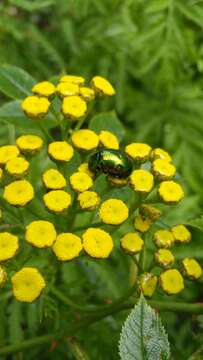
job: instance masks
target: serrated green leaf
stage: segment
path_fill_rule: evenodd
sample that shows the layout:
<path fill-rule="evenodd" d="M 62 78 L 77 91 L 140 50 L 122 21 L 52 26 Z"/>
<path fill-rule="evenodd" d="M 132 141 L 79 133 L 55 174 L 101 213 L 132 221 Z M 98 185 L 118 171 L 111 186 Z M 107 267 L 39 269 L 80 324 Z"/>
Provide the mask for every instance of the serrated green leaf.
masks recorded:
<path fill-rule="evenodd" d="M 196 219 L 190 221 L 186 223 L 186 224 L 198 229 L 203 232 L 203 214 L 202 216 Z"/>
<path fill-rule="evenodd" d="M 16 67 L 17 66 L 5 65 L 1 65 L 0 68 L 0 91 L 10 98 L 15 99 L 21 99 L 25 97 L 26 96 L 31 94 L 31 89 L 35 82 L 35 80 L 26 72 L 20 68 Z"/>
<path fill-rule="evenodd" d="M 36 0 L 31 2 L 30 0 L 9 0 L 9 4 L 10 3 L 15 6 L 23 9 L 24 10 L 32 12 L 33 11 L 37 11 L 54 4 L 56 0 Z"/>
<path fill-rule="evenodd" d="M 151 13 L 155 12 L 162 11 L 167 8 L 169 4 L 169 0 L 154 0 L 150 1 L 148 5 L 146 7 L 146 11 L 147 13 Z"/>
<path fill-rule="evenodd" d="M 119 348 L 120 355 L 122 360 L 169 360 L 170 354 L 170 349 L 168 339 L 164 329 L 158 316 L 155 312 L 147 303 L 142 295 L 141 296 L 138 303 L 132 311 L 125 322 L 122 330 L 120 339 Z"/>
<path fill-rule="evenodd" d="M 89 127 L 91 129 L 98 133 L 102 130 L 107 130 L 113 133 L 117 136 L 119 140 L 123 139 L 125 135 L 125 129 L 121 122 L 114 111 L 110 112 L 107 112 L 99 114 L 95 116 L 90 120 Z"/>

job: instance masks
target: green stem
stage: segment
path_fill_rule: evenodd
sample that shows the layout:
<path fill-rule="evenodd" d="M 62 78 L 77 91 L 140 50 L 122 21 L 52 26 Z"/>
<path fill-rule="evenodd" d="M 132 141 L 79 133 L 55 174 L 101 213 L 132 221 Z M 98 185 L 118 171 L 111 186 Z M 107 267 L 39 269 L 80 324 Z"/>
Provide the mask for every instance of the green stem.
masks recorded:
<path fill-rule="evenodd" d="M 54 139 L 44 126 L 42 124 L 40 120 L 38 122 L 39 127 L 44 135 L 45 135 L 45 137 L 52 141 L 54 141 Z"/>

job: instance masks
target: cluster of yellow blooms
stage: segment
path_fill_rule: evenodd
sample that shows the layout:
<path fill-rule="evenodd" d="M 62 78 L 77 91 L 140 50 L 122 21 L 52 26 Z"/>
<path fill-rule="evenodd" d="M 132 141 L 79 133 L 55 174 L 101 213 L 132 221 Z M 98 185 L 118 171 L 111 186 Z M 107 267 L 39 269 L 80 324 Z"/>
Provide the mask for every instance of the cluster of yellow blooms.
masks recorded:
<path fill-rule="evenodd" d="M 129 206 L 120 198 L 110 198 L 102 201 L 101 195 L 92 189 L 96 175 L 88 168 L 88 162 L 82 162 L 68 179 L 61 170 L 60 164 L 67 164 L 74 156 L 76 152 L 89 154 L 94 150 L 100 148 L 119 150 L 120 146 L 118 138 L 111 132 L 102 130 L 99 134 L 89 129 L 73 129 L 69 138 L 47 144 L 47 153 L 52 162 L 52 167 L 44 171 L 41 178 L 45 190 L 41 200 L 48 211 L 57 214 L 69 215 L 69 209 L 73 203 L 73 197 L 77 196 L 77 203 L 82 211 L 96 211 L 101 223 L 100 227 L 88 227 L 78 234 L 69 231 L 61 233 L 57 231 L 57 225 L 40 218 L 26 225 L 23 236 L 25 242 L 38 249 L 51 248 L 53 252 L 59 261 L 71 261 L 84 253 L 96 259 L 103 259 L 109 257 L 114 247 L 112 235 L 104 229 L 106 225 L 118 226 L 129 220 L 129 226 L 133 223 L 134 230 L 122 236 L 120 240 L 120 247 L 127 254 L 134 257 L 142 253 L 145 246 L 144 233 L 153 229 L 153 225 L 158 224 L 161 213 L 159 209 L 146 202 L 146 198 L 154 188 L 157 192 L 157 199 L 167 205 L 178 203 L 184 195 L 181 185 L 172 179 L 176 173 L 176 169 L 169 154 L 160 148 L 152 149 L 149 145 L 142 143 L 132 143 L 126 146 L 123 151 L 132 161 L 134 168 L 128 178 L 121 179 L 107 175 L 109 186 L 129 186 L 143 201 L 131 211 Z M 91 82 L 91 87 L 84 86 L 84 77 L 68 75 L 61 78 L 57 86 L 47 81 L 36 84 L 32 90 L 35 95 L 26 98 L 22 103 L 22 109 L 29 118 L 43 118 L 48 112 L 54 95 L 58 95 L 62 102 L 61 111 L 65 117 L 75 122 L 85 115 L 88 107 L 87 102 L 101 95 L 111 96 L 115 94 L 113 86 L 105 79 L 99 76 L 94 77 Z M 202 269 L 196 260 L 192 258 L 184 258 L 179 269 L 171 268 L 175 262 L 175 258 L 170 248 L 176 243 L 187 243 L 192 239 L 189 231 L 184 225 L 178 224 L 169 229 L 162 228 L 152 232 L 154 243 L 156 247 L 154 259 L 157 265 L 164 270 L 160 274 L 159 278 L 151 272 L 145 272 L 140 275 L 139 284 L 141 291 L 147 296 L 152 296 L 158 283 L 164 292 L 168 294 L 176 294 L 184 288 L 183 276 L 193 279 L 198 279 L 202 273 Z M 16 144 L 0 146 L 0 178 L 7 176 L 9 180 L 3 189 L 3 200 L 11 206 L 24 207 L 35 198 L 35 190 L 31 182 L 26 179 L 29 170 L 31 157 L 41 150 L 44 145 L 44 141 L 39 135 L 26 134 L 16 138 Z M 11 278 L 13 293 L 18 301 L 31 302 L 37 299 L 46 285 L 45 279 L 36 267 L 25 266 L 14 274 Z M 9 232 L 0 232 L 0 287 L 4 286 L 7 278 L 6 267 L 6 262 L 14 257 L 20 249 L 19 237 Z"/>

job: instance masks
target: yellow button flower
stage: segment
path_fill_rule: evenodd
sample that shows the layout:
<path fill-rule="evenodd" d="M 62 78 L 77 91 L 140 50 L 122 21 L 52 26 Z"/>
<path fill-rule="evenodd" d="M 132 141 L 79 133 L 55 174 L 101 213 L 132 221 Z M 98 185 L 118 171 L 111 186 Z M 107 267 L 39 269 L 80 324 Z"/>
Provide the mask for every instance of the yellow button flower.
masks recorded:
<path fill-rule="evenodd" d="M 30 202 L 34 197 L 34 190 L 31 184 L 26 180 L 18 180 L 11 183 L 4 188 L 3 198 L 9 203 L 14 206 L 24 206 Z"/>
<path fill-rule="evenodd" d="M 164 248 L 170 248 L 174 243 L 174 238 L 173 233 L 167 230 L 157 230 L 154 234 L 154 241 L 157 247 Z"/>
<path fill-rule="evenodd" d="M 72 96 L 64 97 L 62 104 L 62 111 L 64 115 L 65 116 L 75 121 L 79 120 L 82 117 L 86 114 L 87 110 L 87 105 L 85 101 L 79 96 L 75 95 L 76 96 Z"/>
<path fill-rule="evenodd" d="M 81 129 L 79 130 L 74 132 L 71 137 L 73 145 L 77 148 L 83 150 L 93 150 L 97 148 L 99 144 L 99 138 L 97 134 L 93 131 L 88 129 Z"/>
<path fill-rule="evenodd" d="M 93 89 L 88 87 L 80 87 L 79 90 L 79 92 L 82 98 L 86 101 L 90 101 L 94 99 L 95 97 L 95 93 Z"/>
<path fill-rule="evenodd" d="M 150 219 L 150 220 L 155 221 L 159 219 L 161 215 L 161 211 L 158 209 L 150 205 L 147 204 L 143 204 L 141 205 L 139 210 L 141 215 Z"/>
<path fill-rule="evenodd" d="M 162 267 L 167 268 L 172 266 L 175 260 L 174 256 L 170 250 L 166 249 L 159 249 L 155 254 L 155 259 L 158 264 Z"/>
<path fill-rule="evenodd" d="M 148 218 L 146 218 L 139 214 L 139 215 L 136 216 L 134 220 L 134 226 L 136 230 L 143 233 L 148 231 L 152 224 L 152 221 Z"/>
<path fill-rule="evenodd" d="M 20 153 L 18 147 L 14 145 L 5 145 L 0 147 L 0 165 L 4 165 L 10 160 L 17 157 Z"/>
<path fill-rule="evenodd" d="M 28 117 L 35 118 L 41 118 L 45 116 L 48 112 L 51 104 L 47 98 L 34 96 L 29 96 L 25 98 L 21 104 L 22 109 Z"/>
<path fill-rule="evenodd" d="M 57 234 L 54 226 L 51 222 L 42 220 L 37 220 L 32 222 L 26 227 L 25 240 L 29 243 L 36 247 L 41 248 L 49 247 L 53 245 L 53 244 L 56 239 Z"/>
<path fill-rule="evenodd" d="M 175 174 L 176 173 L 176 169 L 174 165 L 168 162 L 167 160 L 163 159 L 156 159 L 152 164 L 152 173 L 156 176 L 158 180 L 168 180 L 172 178 Z"/>
<path fill-rule="evenodd" d="M 131 157 L 133 159 L 137 161 L 145 162 L 146 161 L 149 159 L 150 153 L 152 149 L 151 148 L 148 144 L 142 143 L 131 143 L 125 147 L 125 153 Z"/>
<path fill-rule="evenodd" d="M 7 274 L 5 270 L 1 265 L 0 268 L 0 289 L 4 286 L 7 280 Z"/>
<path fill-rule="evenodd" d="M 104 201 L 101 206 L 99 210 L 99 216 L 102 222 L 112 225 L 118 225 L 122 223 L 127 219 L 129 215 L 129 211 L 127 206 L 126 205 L 122 200 L 116 199 L 109 199 L 105 201 Z"/>
<path fill-rule="evenodd" d="M 58 84 L 56 88 L 56 91 L 59 96 L 63 98 L 63 97 L 77 95 L 79 94 L 79 85 L 77 84 L 65 82 L 62 82 Z"/>
<path fill-rule="evenodd" d="M 82 192 L 86 191 L 92 187 L 93 185 L 93 181 L 91 177 L 84 172 L 83 172 L 77 171 L 79 172 L 73 173 L 70 177 L 70 181 L 71 187 L 72 187 L 74 191 L 78 192 Z"/>
<path fill-rule="evenodd" d="M 99 135 L 99 140 L 101 145 L 106 148 L 109 149 L 113 149 L 118 150 L 119 148 L 119 142 L 117 138 L 112 132 L 108 131 L 101 131 Z"/>
<path fill-rule="evenodd" d="M 80 193 L 78 197 L 78 199 L 80 206 L 83 210 L 94 210 L 98 205 L 100 201 L 100 199 L 97 193 L 93 191 L 85 191 L 81 193 Z"/>
<path fill-rule="evenodd" d="M 191 279 L 199 279 L 201 277 L 202 273 L 202 269 L 200 265 L 195 259 L 191 258 L 186 258 L 182 260 L 183 268 L 183 274 Z"/>
<path fill-rule="evenodd" d="M 71 233 L 63 233 L 58 235 L 52 249 L 55 254 L 60 261 L 69 261 L 79 256 L 83 248 L 83 246 L 80 237 L 77 236 Z"/>
<path fill-rule="evenodd" d="M 86 162 L 81 164 L 80 165 L 77 170 L 80 172 L 83 172 L 90 176 L 92 178 L 96 177 L 95 176 L 95 174 L 89 170 L 88 162 L 87 164 Z"/>
<path fill-rule="evenodd" d="M 2 180 L 3 176 L 3 171 L 0 167 L 0 182 Z"/>
<path fill-rule="evenodd" d="M 134 190 L 141 193 L 147 193 L 151 191 L 153 187 L 154 183 L 153 175 L 148 171 L 146 170 L 138 169 L 140 170 L 135 170 L 131 173 L 130 178 L 130 183 Z"/>
<path fill-rule="evenodd" d="M 80 76 L 70 75 L 65 75 L 60 78 L 60 82 L 66 82 L 75 84 L 82 85 L 84 84 L 85 80 L 84 78 Z"/>
<path fill-rule="evenodd" d="M 127 185 L 128 181 L 127 179 L 122 179 L 116 178 L 112 176 L 107 176 L 107 179 L 111 185 L 113 185 L 119 187 Z"/>
<path fill-rule="evenodd" d="M 66 181 L 64 177 L 58 170 L 54 169 L 48 169 L 42 174 L 42 178 L 43 182 L 47 189 L 54 189 L 52 190 L 63 189 L 66 185 Z"/>
<path fill-rule="evenodd" d="M 133 255 L 138 253 L 143 249 L 144 243 L 143 239 L 137 234 L 132 232 L 125 234 L 121 239 L 120 244 L 122 249 L 128 254 L 129 254 Z"/>
<path fill-rule="evenodd" d="M 71 160 L 73 156 L 74 152 L 73 147 L 65 141 L 57 141 L 50 143 L 48 147 L 48 153 L 53 160 L 56 161 L 67 162 Z"/>
<path fill-rule="evenodd" d="M 68 209 L 71 204 L 71 195 L 66 192 L 62 190 L 52 190 L 43 196 L 44 203 L 48 210 L 55 213 L 61 213 L 67 209 Z"/>
<path fill-rule="evenodd" d="M 95 76 L 91 81 L 93 88 L 97 94 L 102 95 L 112 96 L 115 95 L 115 90 L 109 81 L 103 77 L 99 76 Z"/>
<path fill-rule="evenodd" d="M 16 144 L 20 150 L 24 153 L 33 154 L 37 152 L 41 149 L 43 145 L 43 141 L 42 138 L 36 135 L 23 135 L 19 137 L 18 137 L 16 141 Z"/>
<path fill-rule="evenodd" d="M 32 92 L 37 95 L 49 98 L 50 97 L 52 97 L 55 93 L 55 87 L 51 82 L 47 81 L 43 81 L 36 84 L 32 87 Z"/>
<path fill-rule="evenodd" d="M 8 161 L 6 165 L 6 171 L 11 175 L 17 177 L 21 177 L 26 174 L 28 170 L 30 165 L 28 161 L 25 159 L 21 157 L 17 157 Z"/>
<path fill-rule="evenodd" d="M 169 181 L 163 181 L 160 185 L 158 189 L 158 193 L 162 201 L 169 204 L 173 204 L 177 203 L 184 197 L 184 193 L 182 187 L 177 183 L 171 180 L 167 180 Z"/>
<path fill-rule="evenodd" d="M 89 228 L 84 232 L 82 236 L 83 240 L 83 245 L 85 252 L 89 255 L 94 258 L 107 258 L 110 254 L 113 248 L 113 241 L 110 235 L 105 231 L 101 229 L 95 228 Z"/>
<path fill-rule="evenodd" d="M 141 275 L 139 283 L 141 292 L 142 292 L 144 296 L 151 297 L 152 297 L 153 293 L 155 292 L 158 280 L 156 276 L 151 273 L 145 273 Z"/>
<path fill-rule="evenodd" d="M 180 243 L 186 243 L 190 241 L 191 239 L 191 234 L 189 230 L 183 225 L 176 225 L 171 228 L 171 230 L 174 236 L 175 240 L 175 242 Z"/>
<path fill-rule="evenodd" d="M 178 270 L 176 269 L 171 269 L 164 271 L 160 276 L 160 285 L 164 292 L 165 292 L 169 295 L 177 294 L 177 293 L 181 292 L 184 288 L 184 281 L 182 276 Z"/>
<path fill-rule="evenodd" d="M 24 267 L 14 275 L 11 279 L 13 287 L 13 294 L 14 296 L 18 301 L 31 303 L 39 297 L 43 289 L 45 288 L 46 284 L 44 279 L 40 273 L 37 268 L 31 267 Z"/>
<path fill-rule="evenodd" d="M 7 232 L 1 232 L 0 235 L 0 262 L 2 262 L 10 259 L 14 257 L 16 254 L 19 248 L 19 242 L 18 237 L 14 235 Z"/>
<path fill-rule="evenodd" d="M 150 155 L 150 156 L 152 160 L 159 159 L 164 159 L 169 162 L 173 161 L 172 160 L 171 155 L 170 157 L 169 153 L 164 150 L 160 148 L 156 148 L 154 149 L 153 149 Z"/>

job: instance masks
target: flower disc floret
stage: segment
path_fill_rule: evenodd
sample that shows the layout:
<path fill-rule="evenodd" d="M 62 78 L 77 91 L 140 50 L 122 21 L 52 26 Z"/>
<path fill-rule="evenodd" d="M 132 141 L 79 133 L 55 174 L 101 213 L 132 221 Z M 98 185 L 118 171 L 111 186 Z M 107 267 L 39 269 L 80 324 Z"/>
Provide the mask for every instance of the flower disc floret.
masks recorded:
<path fill-rule="evenodd" d="M 141 215 L 145 217 L 150 219 L 151 221 L 155 221 L 159 219 L 161 216 L 161 210 L 159 210 L 159 209 L 147 204 L 142 204 L 139 209 Z"/>
<path fill-rule="evenodd" d="M 79 171 L 75 173 L 73 173 L 70 177 L 70 181 L 71 187 L 72 187 L 74 191 L 78 192 L 82 192 L 86 191 L 92 187 L 93 185 L 93 181 L 91 177 L 87 174 L 85 172 L 81 172 Z"/>
<path fill-rule="evenodd" d="M 170 248 L 174 243 L 174 238 L 173 233 L 167 230 L 157 230 L 154 234 L 154 241 L 157 247 L 162 248 Z"/>
<path fill-rule="evenodd" d="M 25 240 L 29 243 L 36 247 L 41 248 L 49 247 L 53 245 L 53 244 L 56 239 L 57 234 L 54 226 L 51 222 L 42 220 L 37 220 L 32 222 L 26 227 Z"/>
<path fill-rule="evenodd" d="M 142 274 L 139 281 L 140 289 L 144 296 L 151 297 L 152 297 L 153 293 L 155 292 L 158 280 L 157 276 L 151 273 L 146 273 Z"/>
<path fill-rule="evenodd" d="M 128 184 L 128 179 L 126 179 L 128 178 L 124 179 L 117 178 L 113 176 L 108 175 L 110 176 L 107 176 L 107 179 L 111 185 L 119 187 L 124 186 Z"/>
<path fill-rule="evenodd" d="M 10 160 L 17 157 L 20 153 L 20 152 L 17 146 L 13 145 L 5 145 L 0 147 L 0 165 L 4 165 Z"/>
<path fill-rule="evenodd" d="M 28 161 L 25 159 L 21 157 L 17 157 L 8 161 L 6 165 L 6 171 L 11 175 L 16 177 L 20 177 L 26 174 L 28 170 L 30 165 Z"/>
<path fill-rule="evenodd" d="M 184 198 L 184 193 L 182 187 L 177 183 L 171 180 L 167 180 L 169 181 L 164 181 L 160 184 L 158 189 L 158 193 L 162 201 L 168 204 L 175 204 L 182 200 L 183 196 Z"/>
<path fill-rule="evenodd" d="M 31 154 L 33 154 L 37 152 L 41 149 L 43 145 L 43 141 L 42 138 L 36 135 L 23 135 L 19 137 L 18 137 L 16 141 L 16 145 L 17 145 L 21 152 Z"/>
<path fill-rule="evenodd" d="M 137 234 L 132 232 L 125 234 L 121 239 L 120 244 L 122 249 L 128 254 L 129 254 L 133 255 L 138 253 L 143 249 L 144 243 L 143 239 Z"/>
<path fill-rule="evenodd" d="M 134 226 L 137 231 L 144 233 L 148 231 L 152 224 L 152 221 L 148 218 L 142 216 L 142 215 L 139 214 L 135 217 L 134 222 Z"/>
<path fill-rule="evenodd" d="M 104 147 L 108 149 L 113 149 L 118 150 L 119 148 L 119 142 L 116 136 L 112 133 L 108 131 L 101 131 L 99 135 L 99 140 L 101 145 Z"/>
<path fill-rule="evenodd" d="M 151 191 L 153 187 L 154 183 L 153 175 L 148 171 L 146 170 L 138 169 L 140 170 L 135 170 L 131 173 L 130 178 L 130 183 L 133 189 L 137 192 L 143 193 L 147 193 Z"/>
<path fill-rule="evenodd" d="M 82 242 L 80 238 L 80 237 L 77 236 L 71 233 L 63 233 L 58 235 L 52 249 L 55 254 L 60 261 L 69 261 L 79 256 L 83 248 Z"/>
<path fill-rule="evenodd" d="M 148 160 L 149 158 L 152 147 L 147 144 L 143 143 L 131 143 L 125 147 L 125 153 L 131 157 L 132 159 L 137 161 L 144 162 Z"/>
<path fill-rule="evenodd" d="M 93 89 L 88 87 L 80 87 L 79 90 L 79 92 L 82 98 L 86 101 L 90 101 L 94 99 L 95 97 L 95 93 Z"/>
<path fill-rule="evenodd" d="M 175 258 L 171 251 L 167 249 L 162 249 L 164 248 L 160 249 L 155 253 L 155 259 L 158 264 L 162 267 L 164 268 L 168 268 L 172 266 L 175 260 Z"/>
<path fill-rule="evenodd" d="M 24 267 L 14 275 L 11 279 L 13 287 L 13 294 L 14 296 L 18 301 L 31 303 L 39 297 L 43 289 L 45 288 L 46 284 L 44 279 L 40 273 L 37 268 L 31 267 Z"/>
<path fill-rule="evenodd" d="M 84 84 L 85 80 L 83 77 L 74 75 L 65 75 L 60 78 L 60 82 L 66 82 L 75 84 L 82 85 Z"/>
<path fill-rule="evenodd" d="M 72 140 L 73 145 L 77 148 L 83 150 L 87 150 L 87 151 L 96 149 L 98 147 L 99 143 L 99 138 L 97 134 L 93 131 L 88 129 L 81 129 L 79 130 L 74 132 L 71 138 Z"/>
<path fill-rule="evenodd" d="M 165 159 L 156 159 L 152 164 L 152 172 L 157 179 L 161 181 L 170 179 L 175 175 L 176 171 L 176 167 Z"/>
<path fill-rule="evenodd" d="M 0 289 L 4 286 L 7 280 L 7 274 L 5 270 L 1 265 L 0 268 Z"/>
<path fill-rule="evenodd" d="M 7 232 L 1 232 L 0 235 L 0 262 L 2 262 L 10 259 L 14 257 L 16 254 L 19 248 L 19 241 L 17 236 Z"/>
<path fill-rule="evenodd" d="M 52 159 L 53 160 L 55 161 L 66 162 L 70 161 L 72 159 L 74 152 L 73 147 L 65 141 L 56 141 L 51 143 L 50 143 L 48 147 L 48 153 Z"/>
<path fill-rule="evenodd" d="M 113 248 L 113 241 L 110 235 L 105 231 L 101 229 L 95 228 L 89 228 L 84 232 L 82 236 L 83 240 L 83 245 L 85 252 L 89 255 L 94 258 L 107 258 L 110 254 Z"/>
<path fill-rule="evenodd" d="M 171 228 L 171 230 L 174 236 L 175 240 L 175 242 L 180 243 L 185 243 L 190 242 L 191 238 L 191 234 L 189 230 L 183 225 L 176 225 Z"/>
<path fill-rule="evenodd" d="M 56 90 L 57 94 L 61 97 L 71 96 L 78 95 L 79 93 L 79 85 L 77 84 L 65 82 L 61 82 L 57 85 Z"/>
<path fill-rule="evenodd" d="M 176 294 L 180 292 L 184 289 L 184 281 L 182 276 L 178 270 L 176 269 L 171 269 L 164 271 L 160 276 L 160 285 L 163 291 L 170 295 Z"/>
<path fill-rule="evenodd" d="M 43 196 L 43 200 L 45 205 L 49 211 L 56 213 L 61 213 L 68 209 L 71 204 L 71 195 L 68 193 L 62 190 L 52 190 Z"/>
<path fill-rule="evenodd" d="M 43 182 L 47 189 L 54 189 L 52 190 L 63 189 L 66 185 L 66 181 L 64 177 L 58 170 L 54 169 L 48 169 L 43 173 L 42 178 Z"/>
<path fill-rule="evenodd" d="M 158 159 L 164 159 L 169 162 L 173 161 L 172 160 L 171 155 L 170 157 L 169 153 L 164 150 L 160 148 L 156 148 L 152 150 L 150 154 L 150 158 L 153 160 Z"/>
<path fill-rule="evenodd" d="M 18 180 L 11 183 L 4 188 L 3 197 L 8 203 L 14 206 L 18 206 L 22 207 L 29 203 L 34 197 L 34 190 L 31 184 L 26 180 Z"/>
<path fill-rule="evenodd" d="M 195 279 L 195 280 L 200 278 L 202 274 L 202 269 L 200 265 L 195 259 L 191 258 L 186 258 L 182 260 L 183 268 L 183 275 L 189 277 L 191 279 Z"/>
<path fill-rule="evenodd" d="M 64 115 L 72 120 L 76 121 L 78 120 L 86 114 L 87 110 L 87 106 L 86 102 L 79 96 L 76 95 L 72 96 L 64 97 L 62 104 L 62 111 Z"/>
<path fill-rule="evenodd" d="M 43 81 L 36 84 L 32 87 L 32 92 L 37 95 L 44 97 L 48 97 L 46 98 L 52 97 L 55 93 L 55 87 L 51 82 L 47 81 Z"/>
<path fill-rule="evenodd" d="M 119 225 L 125 221 L 128 217 L 129 215 L 129 211 L 127 206 L 122 200 L 118 199 L 109 199 L 105 201 L 104 201 L 101 206 L 99 210 L 99 216 L 102 222 L 112 225 Z"/>
<path fill-rule="evenodd" d="M 96 94 L 101 95 L 111 96 L 115 95 L 115 90 L 109 81 L 103 77 L 99 76 L 95 76 L 91 81 L 92 86 L 96 93 Z"/>
<path fill-rule="evenodd" d="M 85 163 L 80 164 L 80 165 L 77 170 L 80 172 L 83 172 L 90 176 L 92 178 L 96 177 L 95 176 L 95 174 L 91 171 L 89 169 L 88 163 L 85 162 Z"/>
<path fill-rule="evenodd" d="M 100 200 L 99 196 L 96 192 L 92 191 L 85 191 L 81 193 L 80 193 L 78 197 L 78 199 L 80 206 L 83 210 L 92 210 L 96 209 L 99 204 Z"/>
<path fill-rule="evenodd" d="M 45 116 L 48 112 L 51 104 L 47 98 L 43 97 L 31 96 L 29 96 L 25 98 L 21 104 L 21 106 L 23 110 L 28 117 L 35 118 L 41 118 Z"/>

